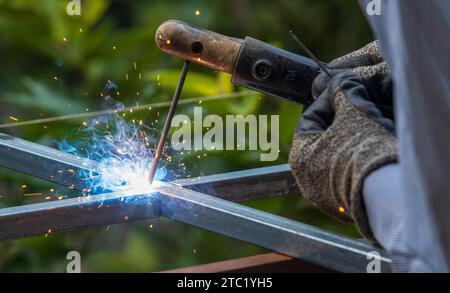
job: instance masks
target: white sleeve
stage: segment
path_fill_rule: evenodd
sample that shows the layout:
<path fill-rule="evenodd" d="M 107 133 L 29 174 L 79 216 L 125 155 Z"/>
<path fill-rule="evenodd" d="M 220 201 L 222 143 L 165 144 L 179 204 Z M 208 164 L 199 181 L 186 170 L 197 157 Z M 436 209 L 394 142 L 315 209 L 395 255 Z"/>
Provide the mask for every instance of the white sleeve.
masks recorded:
<path fill-rule="evenodd" d="M 401 194 L 400 183 L 400 169 L 398 164 L 392 164 L 381 168 L 370 174 L 364 181 L 363 193 L 366 210 L 368 217 L 370 226 L 376 239 L 383 248 L 387 251 L 393 262 L 392 264 L 394 272 L 431 272 L 431 270 L 419 256 L 414 254 L 409 248 L 404 238 L 405 218 L 400 211 L 401 200 L 399 198 Z"/>

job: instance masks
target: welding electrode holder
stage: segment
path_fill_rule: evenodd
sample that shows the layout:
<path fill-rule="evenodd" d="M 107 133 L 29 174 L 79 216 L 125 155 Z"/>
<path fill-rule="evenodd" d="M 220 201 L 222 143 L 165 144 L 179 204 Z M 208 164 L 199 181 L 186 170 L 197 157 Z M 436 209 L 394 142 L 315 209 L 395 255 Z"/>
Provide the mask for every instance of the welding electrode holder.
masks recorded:
<path fill-rule="evenodd" d="M 244 40 L 232 38 L 178 21 L 171 20 L 165 22 L 158 28 L 155 38 L 158 47 L 164 52 L 214 69 L 232 74 L 232 82 L 237 85 L 243 86 L 260 92 L 306 105 L 310 104 L 314 101 L 311 91 L 312 82 L 319 73 L 321 68 L 312 59 L 289 52 L 247 36 Z"/>

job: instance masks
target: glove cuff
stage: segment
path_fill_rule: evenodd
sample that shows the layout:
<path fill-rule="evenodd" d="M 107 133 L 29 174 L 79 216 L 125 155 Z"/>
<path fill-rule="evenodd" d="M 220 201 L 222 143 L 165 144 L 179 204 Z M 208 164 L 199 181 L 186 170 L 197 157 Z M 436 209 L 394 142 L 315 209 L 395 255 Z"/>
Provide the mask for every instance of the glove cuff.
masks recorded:
<path fill-rule="evenodd" d="M 365 178 L 378 169 L 386 165 L 397 162 L 397 145 L 394 139 L 382 142 L 369 139 L 360 145 L 361 149 L 356 153 L 351 156 L 355 158 L 349 160 L 345 167 L 337 172 L 344 172 L 343 176 L 335 173 L 335 178 L 349 184 L 350 189 L 345 192 L 340 194 L 350 217 L 351 217 L 358 230 L 365 238 L 374 243 L 377 243 L 370 227 L 363 195 L 363 187 Z M 351 177 L 344 175 L 351 171 Z"/>

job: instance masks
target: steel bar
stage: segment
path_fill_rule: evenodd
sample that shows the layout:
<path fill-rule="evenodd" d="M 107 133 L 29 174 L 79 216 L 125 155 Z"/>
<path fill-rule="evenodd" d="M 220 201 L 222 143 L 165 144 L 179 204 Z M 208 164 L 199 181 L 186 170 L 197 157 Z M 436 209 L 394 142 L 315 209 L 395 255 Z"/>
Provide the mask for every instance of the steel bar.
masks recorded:
<path fill-rule="evenodd" d="M 94 161 L 79 157 L 42 145 L 0 133 L 0 166 L 4 167 L 65 186 L 80 190 L 84 188 L 84 182 L 82 177 L 78 176 L 80 170 L 95 170 L 97 165 Z"/>
<path fill-rule="evenodd" d="M 59 151 L 49 147 L 0 133 L 0 167 L 4 167 L 58 184 L 80 190 L 84 189 L 84 179 L 79 176 L 81 170 L 90 171 L 95 170 L 96 162 Z M 281 165 L 234 172 L 188 179 L 176 180 L 174 184 L 229 200 L 239 202 L 259 199 L 291 193 L 298 191 L 295 181 L 287 165 Z"/>
<path fill-rule="evenodd" d="M 153 195 L 127 195 L 111 194 L 36 204 L 20 207 L 0 209 L 0 240 L 26 237 L 53 232 L 73 231 L 98 226 L 151 218 L 161 216 L 186 223 L 294 257 L 331 269 L 344 272 L 364 272 L 368 263 L 367 256 L 369 252 L 379 250 L 365 243 L 334 234 L 311 226 L 257 210 L 168 183 L 160 182 L 154 186 Z M 390 271 L 390 260 L 384 256 L 380 259 L 383 271 Z"/>
<path fill-rule="evenodd" d="M 330 233 L 320 229 L 204 194 L 187 188 L 202 189 L 209 185 L 216 186 L 225 199 L 230 192 L 224 187 L 232 182 L 243 184 L 249 179 L 254 180 L 253 187 L 263 183 L 258 178 L 271 179 L 271 174 L 290 175 L 285 165 L 266 169 L 256 169 L 253 176 L 250 171 L 243 171 L 203 178 L 176 181 L 175 183 L 159 183 L 155 188 L 156 195 L 148 196 L 108 194 L 82 198 L 37 204 L 0 210 L 0 239 L 8 239 L 45 233 L 50 229 L 56 232 L 84 229 L 89 227 L 162 216 L 189 224 L 247 242 L 338 271 L 364 271 L 368 262 L 367 252 L 380 250 L 365 243 Z M 77 176 L 53 176 L 52 172 L 59 171 L 52 164 L 65 168 L 77 168 L 82 169 L 95 168 L 95 163 L 56 151 L 49 148 L 7 136 L 0 135 L 0 165 L 66 185 L 79 185 Z M 291 184 L 286 181 L 275 188 L 278 192 L 296 191 Z M 383 271 L 390 271 L 390 260 L 383 256 L 381 260 Z M 254 195 L 251 184 L 246 191 L 245 187 L 241 194 L 247 199 Z M 272 186 L 269 182 L 264 189 L 257 192 L 270 192 Z M 18 165 L 10 159 L 20 158 Z M 134 199 L 134 203 L 126 203 L 130 199 Z M 239 193 L 238 189 L 232 188 L 233 192 Z M 30 158 L 37 161 L 26 161 Z M 238 196 L 233 199 L 243 199 Z"/>
<path fill-rule="evenodd" d="M 81 197 L 21 206 L 0 209 L 0 240 L 5 240 L 22 238 L 52 233 L 73 231 L 86 229 L 98 226 L 102 226 L 159 217 L 159 201 L 152 196 L 142 195 L 127 195 L 121 194 L 110 193 L 100 195 Z"/>
<path fill-rule="evenodd" d="M 295 193 L 299 193 L 298 187 L 287 164 L 251 169 L 242 171 L 238 171 L 193 178 L 178 180 L 171 182 L 189 189 L 197 191 L 235 202 L 251 201 L 270 197 L 290 194 Z"/>
<path fill-rule="evenodd" d="M 369 252 L 378 251 L 383 255 L 380 260 L 382 271 L 390 271 L 391 260 L 385 256 L 380 250 L 364 242 L 353 240 L 349 238 L 334 234 L 318 228 L 224 200 L 180 187 L 176 187 L 169 183 L 161 183 L 156 189 L 159 193 L 161 216 L 182 222 L 253 244 L 290 256 L 298 258 L 324 267 L 343 272 L 366 272 L 366 268 L 369 262 L 368 257 Z"/>

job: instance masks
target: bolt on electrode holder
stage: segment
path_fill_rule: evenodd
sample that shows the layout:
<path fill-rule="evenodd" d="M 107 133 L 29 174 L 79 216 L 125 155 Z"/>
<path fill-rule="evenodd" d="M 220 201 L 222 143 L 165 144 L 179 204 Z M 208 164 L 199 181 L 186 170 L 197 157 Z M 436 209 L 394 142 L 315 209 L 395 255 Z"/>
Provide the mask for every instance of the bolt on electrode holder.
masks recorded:
<path fill-rule="evenodd" d="M 252 69 L 252 73 L 254 78 L 261 81 L 266 79 L 269 78 L 272 72 L 272 65 L 270 61 L 263 59 L 255 62 Z"/>

